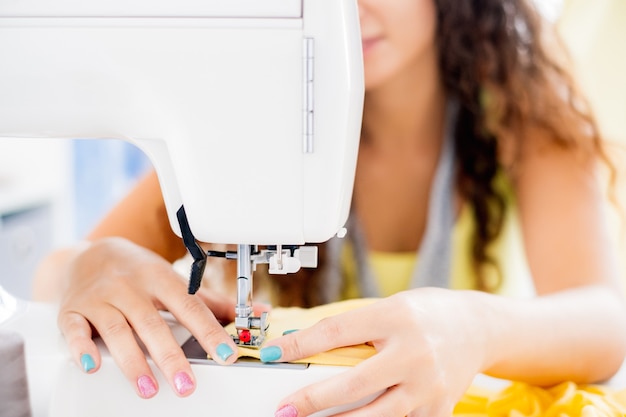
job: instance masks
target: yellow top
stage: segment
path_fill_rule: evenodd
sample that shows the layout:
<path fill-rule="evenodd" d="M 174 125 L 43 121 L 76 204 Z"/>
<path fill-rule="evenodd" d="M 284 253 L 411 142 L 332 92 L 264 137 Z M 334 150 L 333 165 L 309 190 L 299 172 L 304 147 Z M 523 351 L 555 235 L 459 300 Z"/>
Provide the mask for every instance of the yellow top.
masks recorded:
<path fill-rule="evenodd" d="M 503 175 L 499 175 L 496 180 L 496 185 L 503 193 L 506 200 L 507 212 L 502 231 L 498 239 L 491 244 L 489 252 L 499 263 L 502 274 L 502 281 L 497 290 L 497 294 L 515 296 L 531 296 L 534 291 L 526 263 L 518 221 L 518 216 L 511 186 Z M 415 252 L 392 253 L 370 251 L 368 255 L 369 266 L 374 274 L 381 296 L 387 296 L 408 289 L 418 257 Z M 475 276 L 471 263 L 470 244 L 474 226 L 470 207 L 466 205 L 461 211 L 453 230 L 452 245 L 451 288 L 456 289 L 475 289 Z M 342 255 L 342 266 L 345 279 L 342 295 L 342 299 L 358 298 L 362 296 L 359 292 L 356 278 L 357 270 L 353 254 L 353 249 L 349 244 L 344 247 Z M 488 278 L 498 279 L 496 271 L 492 271 Z"/>

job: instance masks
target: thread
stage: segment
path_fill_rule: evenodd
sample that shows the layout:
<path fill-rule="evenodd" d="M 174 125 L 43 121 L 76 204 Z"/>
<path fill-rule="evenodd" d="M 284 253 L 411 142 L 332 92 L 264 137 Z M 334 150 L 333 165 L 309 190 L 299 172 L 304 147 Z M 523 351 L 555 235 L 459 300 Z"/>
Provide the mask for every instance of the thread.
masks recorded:
<path fill-rule="evenodd" d="M 15 332 L 4 330 L 0 330 L 0 416 L 5 417 L 31 417 L 31 411 L 29 397 L 28 384 L 24 351 L 24 342 L 21 336 Z"/>

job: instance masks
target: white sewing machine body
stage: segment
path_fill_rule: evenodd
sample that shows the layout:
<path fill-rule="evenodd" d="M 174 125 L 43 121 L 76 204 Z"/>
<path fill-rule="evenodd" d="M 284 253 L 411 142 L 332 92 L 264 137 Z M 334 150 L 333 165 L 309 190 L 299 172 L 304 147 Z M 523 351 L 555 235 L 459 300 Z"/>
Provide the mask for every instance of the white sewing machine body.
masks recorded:
<path fill-rule="evenodd" d="M 344 225 L 349 210 L 359 136 L 363 94 L 363 81 L 358 14 L 354 0 L 199 0 L 169 1 L 141 0 L 87 1 L 1 0 L 0 5 L 0 52 L 3 62 L 0 73 L 0 137 L 118 138 L 134 143 L 148 154 L 159 176 L 172 229 L 180 235 L 176 213 L 183 203 L 194 235 L 202 242 L 237 244 L 299 244 L 326 241 Z"/>
<path fill-rule="evenodd" d="M 74 0 L 0 0 L 0 138 L 48 138 L 121 139 L 134 143 L 148 155 L 157 171 L 172 228 L 181 237 L 179 212 L 182 206 L 195 240 L 239 245 L 239 249 L 260 245 L 298 245 L 325 241 L 342 230 L 349 211 L 359 138 L 363 95 L 361 43 L 356 0 Z M 54 398 L 65 397 L 53 402 L 52 415 L 125 415 L 135 415 L 138 407 L 155 415 L 170 415 L 183 409 L 209 410 L 216 415 L 269 415 L 280 398 L 298 387 L 341 371 L 330 367 L 289 370 L 273 368 L 225 368 L 194 364 L 199 387 L 192 400 L 182 402 L 172 394 L 161 379 L 161 394 L 150 402 L 138 400 L 106 354 L 101 375 L 84 375 L 69 361 L 59 334 L 48 329 L 55 324 L 54 311 L 29 305 L 0 324 L 26 334 L 27 354 L 34 363 L 49 363 L 43 372 L 60 377 Z M 238 255 L 240 288 L 237 315 L 250 320 L 251 254 Z M 242 388 L 255 394 L 249 399 L 258 403 L 237 413 Z M 54 337 L 43 350 L 31 343 L 45 343 L 38 334 Z M 29 378 L 37 380 L 38 367 L 29 366 Z"/>

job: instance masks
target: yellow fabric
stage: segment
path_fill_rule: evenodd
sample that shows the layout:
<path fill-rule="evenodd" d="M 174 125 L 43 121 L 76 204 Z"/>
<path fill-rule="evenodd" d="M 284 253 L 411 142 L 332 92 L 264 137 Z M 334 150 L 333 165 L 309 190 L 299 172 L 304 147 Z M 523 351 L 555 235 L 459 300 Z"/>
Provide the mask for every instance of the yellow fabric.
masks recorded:
<path fill-rule="evenodd" d="M 271 340 L 281 336 L 286 331 L 307 328 L 322 319 L 371 304 L 376 299 L 354 299 L 320 306 L 309 309 L 294 307 L 273 309 L 269 314 L 269 320 L 270 326 L 267 333 L 267 340 Z M 327 365 L 334 365 L 353 366 L 375 354 L 375 349 L 368 344 L 344 347 L 321 353 L 311 357 L 296 361 L 294 363 L 307 363 Z M 239 356 L 259 358 L 259 349 L 239 347 Z M 235 327 L 233 323 L 225 328 L 231 334 L 235 334 Z"/>
<path fill-rule="evenodd" d="M 508 387 L 501 391 L 491 391 L 475 387 L 469 389 L 455 407 L 453 415 L 463 417 L 616 417 L 626 415 L 626 390 L 616 392 L 599 386 L 580 386 L 570 382 L 565 382 L 551 388 L 541 388 L 518 382 L 514 382 Z"/>

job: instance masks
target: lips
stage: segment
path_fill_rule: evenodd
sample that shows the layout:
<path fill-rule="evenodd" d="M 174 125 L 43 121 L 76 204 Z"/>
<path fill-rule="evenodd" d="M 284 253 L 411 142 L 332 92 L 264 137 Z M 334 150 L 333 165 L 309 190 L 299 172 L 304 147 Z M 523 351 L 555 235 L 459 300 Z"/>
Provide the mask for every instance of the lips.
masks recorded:
<path fill-rule="evenodd" d="M 380 40 L 381 39 L 376 37 L 373 37 L 369 38 L 363 38 L 362 41 L 362 46 L 363 52 L 364 54 L 369 52 Z"/>

